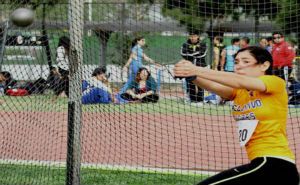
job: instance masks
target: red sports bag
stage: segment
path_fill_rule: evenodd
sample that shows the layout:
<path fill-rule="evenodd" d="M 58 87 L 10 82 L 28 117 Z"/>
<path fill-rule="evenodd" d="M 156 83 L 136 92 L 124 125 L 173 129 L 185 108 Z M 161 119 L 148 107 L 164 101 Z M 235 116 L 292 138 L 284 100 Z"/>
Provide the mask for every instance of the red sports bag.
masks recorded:
<path fill-rule="evenodd" d="M 29 94 L 27 90 L 23 89 L 8 89 L 7 91 L 7 95 L 14 96 L 28 96 Z"/>

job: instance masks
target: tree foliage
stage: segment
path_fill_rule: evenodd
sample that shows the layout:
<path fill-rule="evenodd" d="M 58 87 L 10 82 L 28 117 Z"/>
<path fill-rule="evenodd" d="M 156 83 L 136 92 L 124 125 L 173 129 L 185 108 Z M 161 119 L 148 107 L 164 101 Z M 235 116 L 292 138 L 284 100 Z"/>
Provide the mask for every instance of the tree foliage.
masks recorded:
<path fill-rule="evenodd" d="M 257 0 L 234 0 L 230 2 L 232 3 L 226 3 L 225 8 L 227 9 L 226 14 L 228 15 L 232 15 L 233 19 L 238 21 L 241 14 L 245 14 L 247 16 L 253 17 L 258 20 L 259 17 L 263 17 L 267 16 L 270 19 L 275 18 L 277 14 L 279 9 L 277 2 L 278 1 L 270 0 L 263 0 L 265 1 Z"/>
<path fill-rule="evenodd" d="M 0 2 L 3 3 L 8 3 L 15 6 L 30 6 L 34 9 L 36 9 L 38 7 L 43 4 L 47 4 L 48 5 L 53 6 L 58 3 L 65 3 L 69 1 L 67 0 L 1 0 Z"/>
<path fill-rule="evenodd" d="M 205 11 L 199 9 L 202 7 L 199 4 L 197 0 L 165 0 L 162 10 L 163 14 L 171 17 L 179 21 L 181 25 L 185 25 L 187 26 L 187 30 L 196 29 L 202 32 L 204 31 L 204 24 L 205 18 L 202 13 Z"/>
<path fill-rule="evenodd" d="M 226 18 L 230 18 L 233 20 L 239 20 L 242 14 L 248 17 L 254 17 L 258 21 L 260 17 L 266 16 L 271 19 L 275 17 L 278 11 L 278 4 L 270 0 L 264 0 L 263 2 L 258 0 L 230 0 L 232 1 L 224 0 L 165 0 L 163 8 L 163 13 L 177 20 L 182 24 L 187 25 L 188 29 L 194 28 L 204 32 L 204 23 L 207 21 L 213 21 L 222 19 Z"/>
<path fill-rule="evenodd" d="M 276 20 L 285 31 L 286 33 L 295 32 L 299 32 L 300 11 L 300 5 L 299 1 L 295 0 L 285 0 L 277 2 L 281 8 L 279 12 Z"/>

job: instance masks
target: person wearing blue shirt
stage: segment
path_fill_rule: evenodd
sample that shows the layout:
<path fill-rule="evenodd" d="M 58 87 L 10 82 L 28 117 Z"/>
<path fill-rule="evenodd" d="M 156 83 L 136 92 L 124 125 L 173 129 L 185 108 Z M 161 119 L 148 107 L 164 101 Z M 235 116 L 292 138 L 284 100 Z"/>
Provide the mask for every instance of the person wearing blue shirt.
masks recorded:
<path fill-rule="evenodd" d="M 157 63 L 146 55 L 142 47 L 146 44 L 145 38 L 143 37 L 136 37 L 132 42 L 132 47 L 130 56 L 127 62 L 123 68 L 122 69 L 122 73 L 126 71 L 127 67 L 128 68 L 130 69 L 130 73 L 129 77 L 127 81 L 123 86 L 120 92 L 121 94 L 125 92 L 131 82 L 134 81 L 136 75 L 138 70 L 142 67 L 143 67 L 143 59 L 144 59 L 148 62 L 157 65 L 158 67 L 162 67 L 161 65 Z"/>
<path fill-rule="evenodd" d="M 126 100 L 133 101 L 137 100 L 143 103 L 149 103 L 147 102 L 155 103 L 158 101 L 159 97 L 157 93 L 156 94 L 157 85 L 156 81 L 151 77 L 151 73 L 145 68 L 143 67 L 138 70 L 138 71 L 135 78 L 128 86 L 126 93 L 121 94 L 121 98 L 125 99 Z"/>
<path fill-rule="evenodd" d="M 223 48 L 222 54 L 221 67 L 221 71 L 235 72 L 234 71 L 234 56 L 240 48 L 239 46 L 240 44 L 240 39 L 238 38 L 233 38 L 231 42 L 233 44 L 229 46 L 227 46 L 224 50 Z"/>
<path fill-rule="evenodd" d="M 291 105 L 300 105 L 300 84 L 294 77 L 290 77 L 288 81 L 288 89 L 289 95 L 288 104 Z"/>
<path fill-rule="evenodd" d="M 88 104 L 115 103 L 115 98 L 110 87 L 110 84 L 107 79 L 106 71 L 106 67 L 99 67 L 94 70 L 91 77 L 84 81 L 83 80 L 82 93 L 82 104 Z"/>

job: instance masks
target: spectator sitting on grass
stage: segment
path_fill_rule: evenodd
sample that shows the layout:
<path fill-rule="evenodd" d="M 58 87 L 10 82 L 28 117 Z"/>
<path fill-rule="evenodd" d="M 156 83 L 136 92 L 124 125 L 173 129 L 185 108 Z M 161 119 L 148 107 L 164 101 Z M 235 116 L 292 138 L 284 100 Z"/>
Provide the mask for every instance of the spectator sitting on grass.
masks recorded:
<path fill-rule="evenodd" d="M 110 84 L 107 78 L 106 71 L 106 67 L 104 66 L 105 67 L 100 67 L 95 69 L 92 74 L 92 77 L 91 77 L 83 82 L 83 87 L 82 92 L 83 90 L 82 100 L 82 104 L 89 104 L 110 103 L 115 103 L 115 98 L 111 88 L 110 89 Z"/>
<path fill-rule="evenodd" d="M 11 73 L 6 71 L 2 71 L 1 73 L 0 71 L 0 83 L 2 83 L 3 87 L 3 93 L 6 94 L 7 94 L 7 90 L 10 89 L 14 88 L 12 87 L 16 85 L 16 80 L 13 79 Z M 0 104 L 4 104 L 4 102 L 1 98 L 0 100 Z"/>
<path fill-rule="evenodd" d="M 157 84 L 155 80 L 151 76 L 150 72 L 145 68 L 141 67 L 138 71 L 136 75 L 135 81 L 132 81 L 129 85 L 126 91 L 126 93 L 121 94 L 121 98 L 131 101 L 140 101 L 143 103 L 155 103 L 158 101 L 159 97 L 156 93 Z"/>

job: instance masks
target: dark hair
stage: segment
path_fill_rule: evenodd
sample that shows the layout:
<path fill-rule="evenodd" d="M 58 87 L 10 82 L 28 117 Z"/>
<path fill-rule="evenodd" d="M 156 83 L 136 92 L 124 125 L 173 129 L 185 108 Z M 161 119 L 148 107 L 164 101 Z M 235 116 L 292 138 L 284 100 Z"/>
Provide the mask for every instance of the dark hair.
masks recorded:
<path fill-rule="evenodd" d="M 131 48 L 133 48 L 136 44 L 137 46 L 137 42 L 145 38 L 141 36 L 142 37 L 136 37 L 132 42 Z"/>
<path fill-rule="evenodd" d="M 273 75 L 273 60 L 271 55 L 270 52 L 263 48 L 258 46 L 248 46 L 250 47 L 243 48 L 238 51 L 234 56 L 235 59 L 236 57 L 240 52 L 249 51 L 250 55 L 254 57 L 257 61 L 257 64 L 262 64 L 267 61 L 271 62 L 269 67 L 266 71 L 266 74 L 269 75 Z"/>
<path fill-rule="evenodd" d="M 148 80 L 150 78 L 151 74 L 148 70 L 147 68 L 143 67 L 139 68 L 139 69 L 136 75 L 135 80 L 137 82 L 139 82 L 141 80 L 140 75 L 140 74 L 144 69 L 148 74 L 148 76 L 146 80 Z"/>
<path fill-rule="evenodd" d="M 106 67 L 104 66 L 96 68 L 95 68 L 92 74 L 92 76 L 95 76 L 100 75 L 104 73 L 106 73 Z"/>
<path fill-rule="evenodd" d="M 67 51 L 68 52 L 70 48 L 70 39 L 68 37 L 64 36 L 60 37 L 59 40 L 58 47 L 63 46 Z"/>
<path fill-rule="evenodd" d="M 268 42 L 273 41 L 273 37 L 271 36 L 269 37 L 266 38 L 266 39 Z"/>
<path fill-rule="evenodd" d="M 215 39 L 219 41 L 221 44 L 223 41 L 223 37 L 221 36 L 215 36 Z"/>
<path fill-rule="evenodd" d="M 50 66 L 49 69 L 51 71 L 55 69 L 56 71 L 56 67 L 52 66 Z"/>
<path fill-rule="evenodd" d="M 0 72 L 0 74 L 2 74 L 6 79 L 4 83 L 5 89 L 11 88 L 17 83 L 16 80 L 13 79 L 11 73 L 6 71 L 1 71 L 3 72 Z"/>
<path fill-rule="evenodd" d="M 190 29 L 189 31 L 189 35 L 199 35 L 200 31 L 199 33 L 199 30 L 195 29 Z"/>
<path fill-rule="evenodd" d="M 243 40 L 247 43 L 245 44 L 249 44 L 250 40 L 249 37 L 242 37 L 242 41 Z"/>
<path fill-rule="evenodd" d="M 7 71 L 4 71 L 0 72 L 0 74 L 1 74 L 5 77 L 3 78 L 9 79 L 13 78 L 12 77 L 11 73 Z"/>
<path fill-rule="evenodd" d="M 280 34 L 278 35 L 283 36 L 283 32 L 279 31 L 275 31 L 272 33 L 272 37 L 273 36 L 277 34 Z"/>
<path fill-rule="evenodd" d="M 233 44 L 240 41 L 240 39 L 236 37 L 237 38 L 233 38 L 231 41 L 232 45 Z"/>

